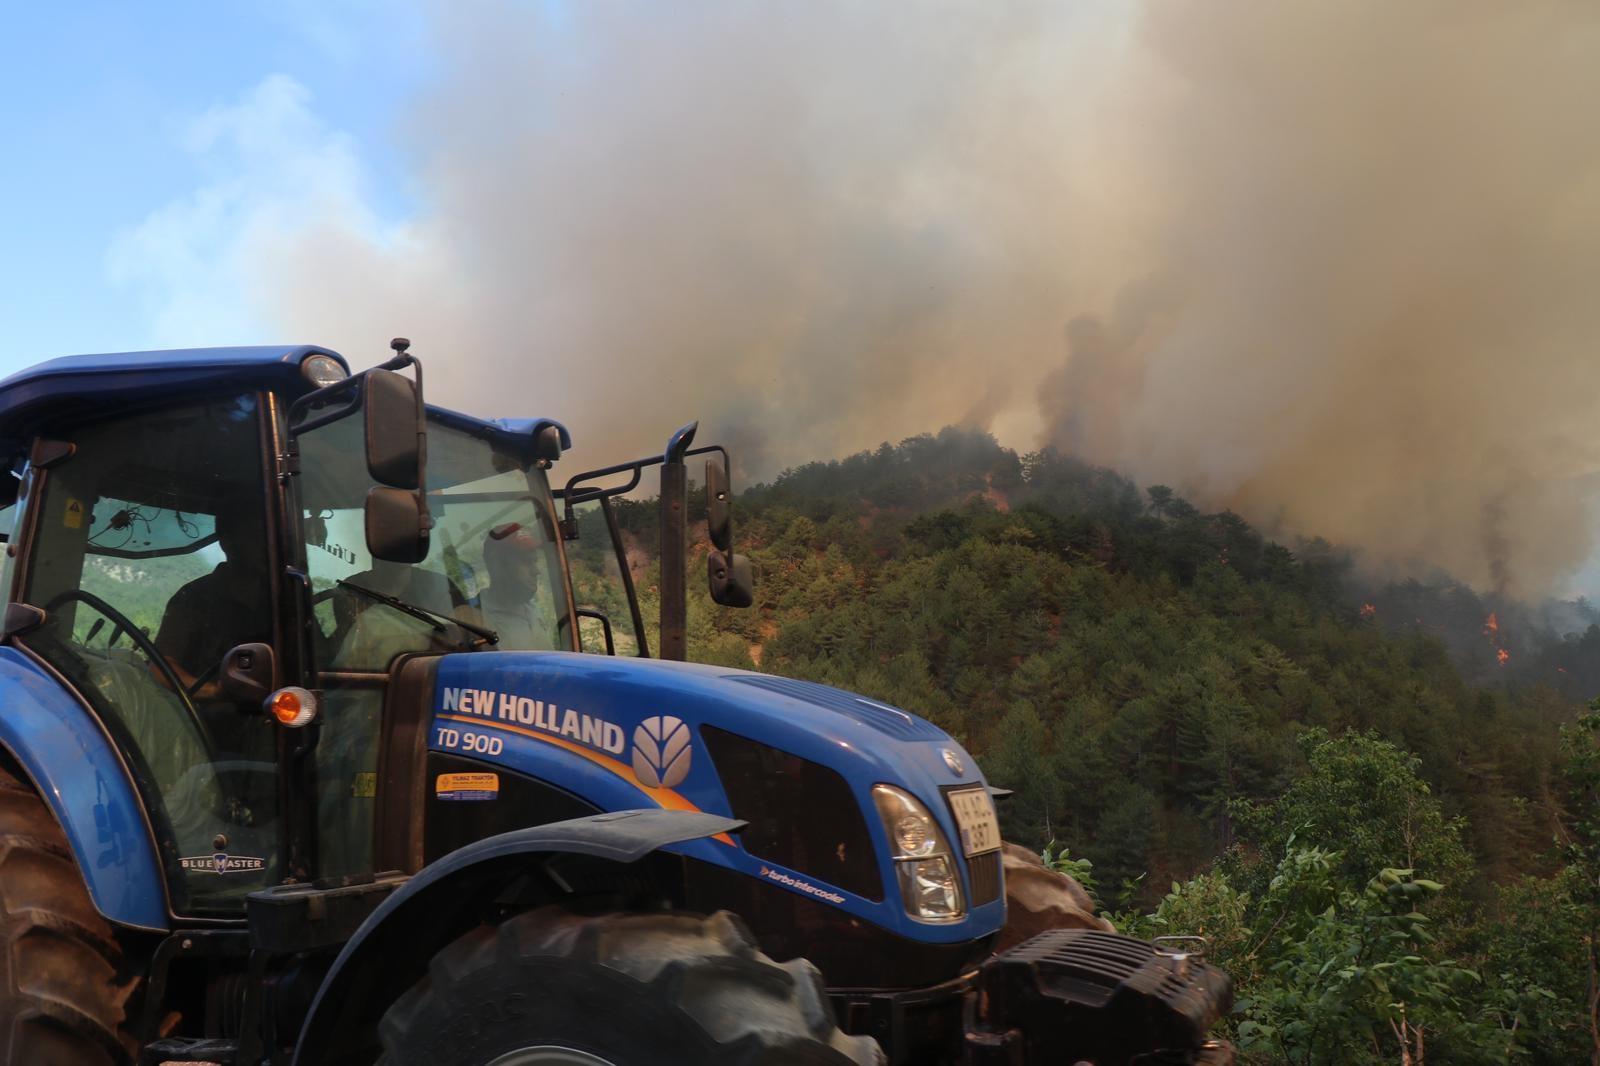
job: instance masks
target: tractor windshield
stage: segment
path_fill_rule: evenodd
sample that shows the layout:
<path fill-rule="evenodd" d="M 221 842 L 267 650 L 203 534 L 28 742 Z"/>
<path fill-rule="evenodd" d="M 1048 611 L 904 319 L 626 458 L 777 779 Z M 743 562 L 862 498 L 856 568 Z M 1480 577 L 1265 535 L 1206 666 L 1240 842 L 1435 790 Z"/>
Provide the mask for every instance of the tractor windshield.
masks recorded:
<path fill-rule="evenodd" d="M 313 593 L 319 668 L 343 672 L 384 671 L 397 654 L 435 650 L 462 650 L 482 641 L 469 629 L 451 624 L 451 618 L 496 633 L 498 649 L 544 650 L 573 648 L 565 582 L 545 472 L 531 456 L 513 449 L 499 435 L 471 433 L 430 412 L 428 432 L 428 503 L 434 522 L 428 558 L 412 566 L 372 559 L 365 544 L 363 505 L 372 480 L 364 465 L 361 419 L 346 417 L 301 437 L 302 514 Z"/>

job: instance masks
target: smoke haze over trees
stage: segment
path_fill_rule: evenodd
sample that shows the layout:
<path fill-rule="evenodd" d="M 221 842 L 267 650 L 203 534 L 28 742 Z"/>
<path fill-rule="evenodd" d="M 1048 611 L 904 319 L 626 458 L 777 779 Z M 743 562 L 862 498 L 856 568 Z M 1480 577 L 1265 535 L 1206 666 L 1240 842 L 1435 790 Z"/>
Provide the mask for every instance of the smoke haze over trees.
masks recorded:
<path fill-rule="evenodd" d="M 1363 563 L 1384 574 L 1437 564 L 1483 591 L 1534 594 L 1557 589 L 1592 553 L 1599 304 L 1588 293 L 1600 263 L 1600 141 L 1585 103 L 1600 97 L 1600 15 L 1589 2 L 1358 2 L 1320 5 L 1059 3 L 863 5 L 806 4 L 588 5 L 437 5 L 429 76 L 395 135 L 415 188 L 404 218 L 381 218 L 335 133 L 305 134 L 311 102 L 279 82 L 207 117 L 195 139 L 216 156 L 217 192 L 281 130 L 314 140 L 318 151 L 291 165 L 305 210 L 262 213 L 237 230 L 254 304 L 286 334 L 332 342 L 357 358 L 404 332 L 441 367 L 430 379 L 438 401 L 486 412 L 555 414 L 572 424 L 583 456 L 602 462 L 659 444 L 679 422 L 698 416 L 758 474 L 952 421 L 989 429 L 1020 449 L 1045 441 L 1287 535 L 1308 530 L 1363 549 Z M 204 195 L 157 213 L 126 241 L 118 260 L 170 251 L 172 230 L 212 223 Z"/>

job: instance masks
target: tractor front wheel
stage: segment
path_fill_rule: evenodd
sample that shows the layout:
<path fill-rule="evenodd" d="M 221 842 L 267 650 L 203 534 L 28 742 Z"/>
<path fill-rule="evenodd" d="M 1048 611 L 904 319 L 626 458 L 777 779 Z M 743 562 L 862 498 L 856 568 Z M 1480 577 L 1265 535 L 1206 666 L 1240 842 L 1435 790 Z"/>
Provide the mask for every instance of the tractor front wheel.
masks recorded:
<path fill-rule="evenodd" d="M 1021 845 L 1005 842 L 1002 855 L 1007 907 L 1007 919 L 992 949 L 998 954 L 1047 930 L 1069 928 L 1114 931 L 1111 923 L 1095 914 L 1093 900 L 1074 878 L 1045 866 L 1039 855 Z"/>
<path fill-rule="evenodd" d="M 872 1039 L 839 1032 L 816 969 L 802 959 L 779 965 L 758 951 L 748 931 L 732 915 L 628 914 L 583 917 L 544 907 L 468 933 L 435 955 L 425 977 L 390 1008 L 379 1027 L 388 1066 L 882 1066 L 883 1053 Z"/>
<path fill-rule="evenodd" d="M 130 1061 L 124 1028 L 126 1006 L 136 983 L 124 970 L 122 954 L 108 924 L 96 911 L 63 833 L 49 809 L 16 770 L 0 758 L 0 1066 L 116 1066 Z"/>

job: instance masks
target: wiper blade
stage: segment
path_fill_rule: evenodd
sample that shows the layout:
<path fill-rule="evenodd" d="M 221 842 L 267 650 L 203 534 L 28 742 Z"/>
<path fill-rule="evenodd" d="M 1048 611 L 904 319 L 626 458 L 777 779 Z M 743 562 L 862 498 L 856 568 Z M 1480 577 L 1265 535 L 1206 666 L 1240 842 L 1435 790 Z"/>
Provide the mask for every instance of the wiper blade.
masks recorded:
<path fill-rule="evenodd" d="M 500 640 L 496 631 L 452 616 L 413 604 L 377 590 L 345 580 L 336 580 L 336 585 L 349 589 L 428 624 L 437 632 L 445 632 L 445 627 L 441 622 L 449 622 L 492 645 L 497 645 Z"/>

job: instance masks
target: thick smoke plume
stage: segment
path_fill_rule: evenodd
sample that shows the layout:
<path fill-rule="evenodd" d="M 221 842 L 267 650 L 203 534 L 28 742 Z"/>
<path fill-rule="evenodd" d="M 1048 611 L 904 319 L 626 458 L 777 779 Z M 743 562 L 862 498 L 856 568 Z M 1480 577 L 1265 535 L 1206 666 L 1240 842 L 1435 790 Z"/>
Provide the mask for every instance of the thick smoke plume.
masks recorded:
<path fill-rule="evenodd" d="M 758 475 L 956 422 L 986 426 L 1014 447 L 1048 443 L 1183 491 L 1205 508 L 1231 507 L 1279 533 L 1317 533 L 1358 547 L 1375 566 L 1439 565 L 1486 590 L 1543 592 L 1589 557 L 1600 409 L 1600 125 L 1600 10 L 1590 3 L 1430 0 L 1323 3 L 735 3 L 694 4 L 440 5 L 438 75 L 399 134 L 417 167 L 419 216 L 379 241 L 337 221 L 274 234 L 255 255 L 264 310 L 292 336 L 327 338 L 358 358 L 400 332 L 432 357 L 431 396 L 484 414 L 549 413 L 569 421 L 584 459 L 602 463 L 658 447 L 675 426 L 696 416 Z"/>

